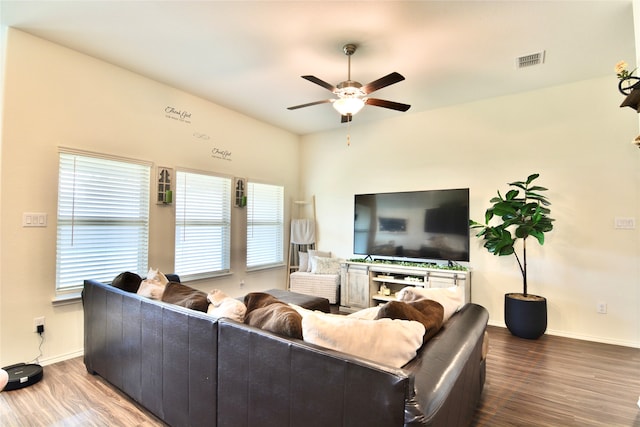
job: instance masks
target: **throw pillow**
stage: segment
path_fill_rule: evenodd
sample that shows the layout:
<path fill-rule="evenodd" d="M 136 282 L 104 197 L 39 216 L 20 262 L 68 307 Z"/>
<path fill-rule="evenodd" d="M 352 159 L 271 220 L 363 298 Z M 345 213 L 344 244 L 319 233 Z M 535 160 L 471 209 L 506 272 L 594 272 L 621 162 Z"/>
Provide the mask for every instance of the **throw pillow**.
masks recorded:
<path fill-rule="evenodd" d="M 246 324 L 281 335 L 293 338 L 303 339 L 302 326 L 302 316 L 294 309 L 283 303 L 275 303 L 255 309 L 245 315 L 245 321 Z"/>
<path fill-rule="evenodd" d="M 308 250 L 309 261 L 308 265 L 307 272 L 311 272 L 312 264 L 311 266 L 312 261 L 312 257 L 318 257 L 316 256 L 325 257 L 331 257 L 331 252 L 326 251 L 312 250 Z"/>
<path fill-rule="evenodd" d="M 335 316 L 341 318 L 345 315 L 324 312 L 320 310 L 316 310 L 304 308 L 298 305 L 292 303 L 288 303 L 288 305 L 299 313 L 303 318 L 307 315 L 311 313 L 317 313 L 321 315 L 328 316 Z"/>
<path fill-rule="evenodd" d="M 164 274 L 157 269 L 154 269 L 150 268 L 147 274 L 146 280 L 154 281 L 158 282 L 163 285 L 166 285 L 169 281 Z"/>
<path fill-rule="evenodd" d="M 367 308 L 348 314 L 347 317 L 351 317 L 353 318 L 373 320 L 377 317 L 379 310 L 380 306 L 374 306 L 376 307 L 371 307 Z"/>
<path fill-rule="evenodd" d="M 198 311 L 207 312 L 209 304 L 206 293 L 177 282 L 169 282 L 166 286 L 161 299 L 162 301 Z"/>
<path fill-rule="evenodd" d="M 438 332 L 442 328 L 444 310 L 442 305 L 435 301 L 427 299 L 407 303 L 400 301 L 389 301 L 380 307 L 376 319 L 386 318 L 419 321 L 425 328 L 425 333 L 423 337 L 423 342 L 426 342 Z"/>
<path fill-rule="evenodd" d="M 166 287 L 157 281 L 144 279 L 141 283 L 136 293 L 144 297 L 157 300 L 161 300 Z"/>
<path fill-rule="evenodd" d="M 274 303 L 283 303 L 273 296 L 267 293 L 259 292 L 252 292 L 245 295 L 244 299 L 244 303 L 246 307 L 247 314 L 253 310 L 259 308 L 267 306 Z"/>
<path fill-rule="evenodd" d="M 299 262 L 299 267 L 298 271 L 303 272 L 308 272 L 309 268 L 308 259 L 309 261 L 309 254 L 305 252 L 298 252 Z"/>
<path fill-rule="evenodd" d="M 324 315 L 320 313 L 313 312 L 304 316 L 302 320 L 302 330 L 305 341 L 328 348 L 371 360 L 378 363 L 398 368 L 403 366 L 416 356 L 418 349 L 422 346 L 425 329 L 421 323 L 414 321 L 390 319 L 370 320 L 365 320 L 343 316 Z"/>
<path fill-rule="evenodd" d="M 462 287 L 456 286 L 445 288 L 427 288 L 413 287 L 409 286 L 402 289 L 398 292 L 396 298 L 400 301 L 409 302 L 424 299 L 429 299 L 439 302 L 444 308 L 443 322 L 447 322 L 449 318 L 465 304 Z"/>
<path fill-rule="evenodd" d="M 287 336 L 293 338 L 302 339 L 302 316 L 294 309 L 287 304 L 266 293 L 255 292 L 245 295 L 244 302 L 246 307 L 246 311 L 244 323 L 281 335 Z"/>
<path fill-rule="evenodd" d="M 115 287 L 123 290 L 127 292 L 136 293 L 140 286 L 142 279 L 138 274 L 126 271 L 122 273 L 115 277 L 111 284 L 111 285 Z"/>
<path fill-rule="evenodd" d="M 223 317 L 235 320 L 239 322 L 244 322 L 246 311 L 245 305 L 240 301 L 228 296 L 220 290 L 215 289 L 206 296 L 209 303 L 207 314 L 217 317 Z"/>
<path fill-rule="evenodd" d="M 318 274 L 339 274 L 340 270 L 340 259 L 336 258 L 332 258 L 322 257 L 317 256 L 312 258 L 312 266 L 311 273 Z"/>

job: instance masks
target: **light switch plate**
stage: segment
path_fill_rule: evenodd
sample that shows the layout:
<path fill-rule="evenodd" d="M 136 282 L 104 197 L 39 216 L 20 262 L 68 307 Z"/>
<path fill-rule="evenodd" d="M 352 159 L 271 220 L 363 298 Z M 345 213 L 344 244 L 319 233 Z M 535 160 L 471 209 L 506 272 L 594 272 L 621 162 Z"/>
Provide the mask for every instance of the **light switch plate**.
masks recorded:
<path fill-rule="evenodd" d="M 22 222 L 23 227 L 47 227 L 47 213 L 23 213 Z"/>
<path fill-rule="evenodd" d="M 635 229 L 636 227 L 636 222 L 635 218 L 631 217 L 615 217 L 614 222 L 614 227 L 617 229 Z"/>

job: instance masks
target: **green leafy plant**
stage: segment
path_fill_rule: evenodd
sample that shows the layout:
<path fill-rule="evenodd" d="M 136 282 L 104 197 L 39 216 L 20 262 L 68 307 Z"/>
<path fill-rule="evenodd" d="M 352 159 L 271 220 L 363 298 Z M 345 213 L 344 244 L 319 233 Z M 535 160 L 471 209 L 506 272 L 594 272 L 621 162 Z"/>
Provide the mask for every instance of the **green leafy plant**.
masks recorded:
<path fill-rule="evenodd" d="M 441 264 L 426 262 L 397 261 L 395 260 L 385 260 L 379 259 L 375 260 L 363 258 L 353 258 L 346 261 L 353 262 L 371 264 L 382 264 L 402 266 L 412 267 L 427 268 L 445 270 L 468 271 L 468 267 L 457 264 Z"/>
<path fill-rule="evenodd" d="M 484 247 L 491 253 L 498 256 L 514 255 L 518 263 L 523 279 L 523 294 L 527 296 L 527 273 L 526 242 L 528 237 L 534 237 L 541 246 L 545 241 L 544 233 L 552 231 L 554 219 L 550 218 L 550 201 L 541 193 L 548 189 L 531 183 L 540 176 L 536 173 L 528 176 L 527 181 L 518 181 L 507 184 L 512 188 L 503 197 L 498 190 L 498 196 L 490 200 L 491 206 L 485 211 L 485 224 L 470 220 L 471 228 L 481 230 L 475 235 L 484 240 Z M 518 255 L 515 246 L 518 240 L 522 240 L 522 257 Z M 501 222 L 497 225 L 488 225 L 493 218 L 499 218 Z"/>

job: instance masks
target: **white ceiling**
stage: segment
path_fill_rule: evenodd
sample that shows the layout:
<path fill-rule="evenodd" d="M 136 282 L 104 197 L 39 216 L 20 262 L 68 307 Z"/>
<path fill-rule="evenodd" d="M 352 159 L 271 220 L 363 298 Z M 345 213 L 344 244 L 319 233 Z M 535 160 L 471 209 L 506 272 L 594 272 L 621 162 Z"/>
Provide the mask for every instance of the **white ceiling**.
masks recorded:
<path fill-rule="evenodd" d="M 360 46 L 352 58 L 352 79 L 365 84 L 395 70 L 405 76 L 406 80 L 375 92 L 375 97 L 413 105 L 407 113 L 367 105 L 354 119 L 354 124 L 574 81 L 611 75 L 615 91 L 614 64 L 622 59 L 633 65 L 635 56 L 632 1 L 544 1 L 538 0 L 482 1 L 146 1 L 0 1 L 1 24 L 11 26 L 87 54 L 199 96 L 220 105 L 302 135 L 343 126 L 339 115 L 328 103 L 292 111 L 286 107 L 333 97 L 330 92 L 299 77 L 310 73 L 334 85 L 347 79 L 347 59 L 341 48 L 348 41 Z M 546 52 L 544 65 L 521 69 L 515 68 L 516 57 L 542 51 Z"/>

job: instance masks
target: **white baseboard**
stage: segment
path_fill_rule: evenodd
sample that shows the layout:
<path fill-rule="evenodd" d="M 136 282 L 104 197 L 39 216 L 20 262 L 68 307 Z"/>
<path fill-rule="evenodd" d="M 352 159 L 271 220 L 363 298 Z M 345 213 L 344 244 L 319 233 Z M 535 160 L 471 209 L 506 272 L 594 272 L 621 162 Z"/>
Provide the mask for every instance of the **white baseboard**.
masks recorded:
<path fill-rule="evenodd" d="M 48 358 L 42 359 L 39 362 L 40 365 L 44 366 L 48 365 L 67 360 L 81 356 L 84 354 L 84 348 L 76 351 L 56 356 Z"/>
<path fill-rule="evenodd" d="M 560 331 L 551 329 L 547 329 L 546 334 L 581 340 L 586 341 L 597 342 L 607 344 L 622 346 L 634 348 L 640 348 L 640 343 L 631 341 L 610 339 L 599 337 L 581 334 L 570 333 L 565 331 Z M 492 326 L 506 328 L 505 324 L 501 322 L 489 321 L 488 324 Z"/>

